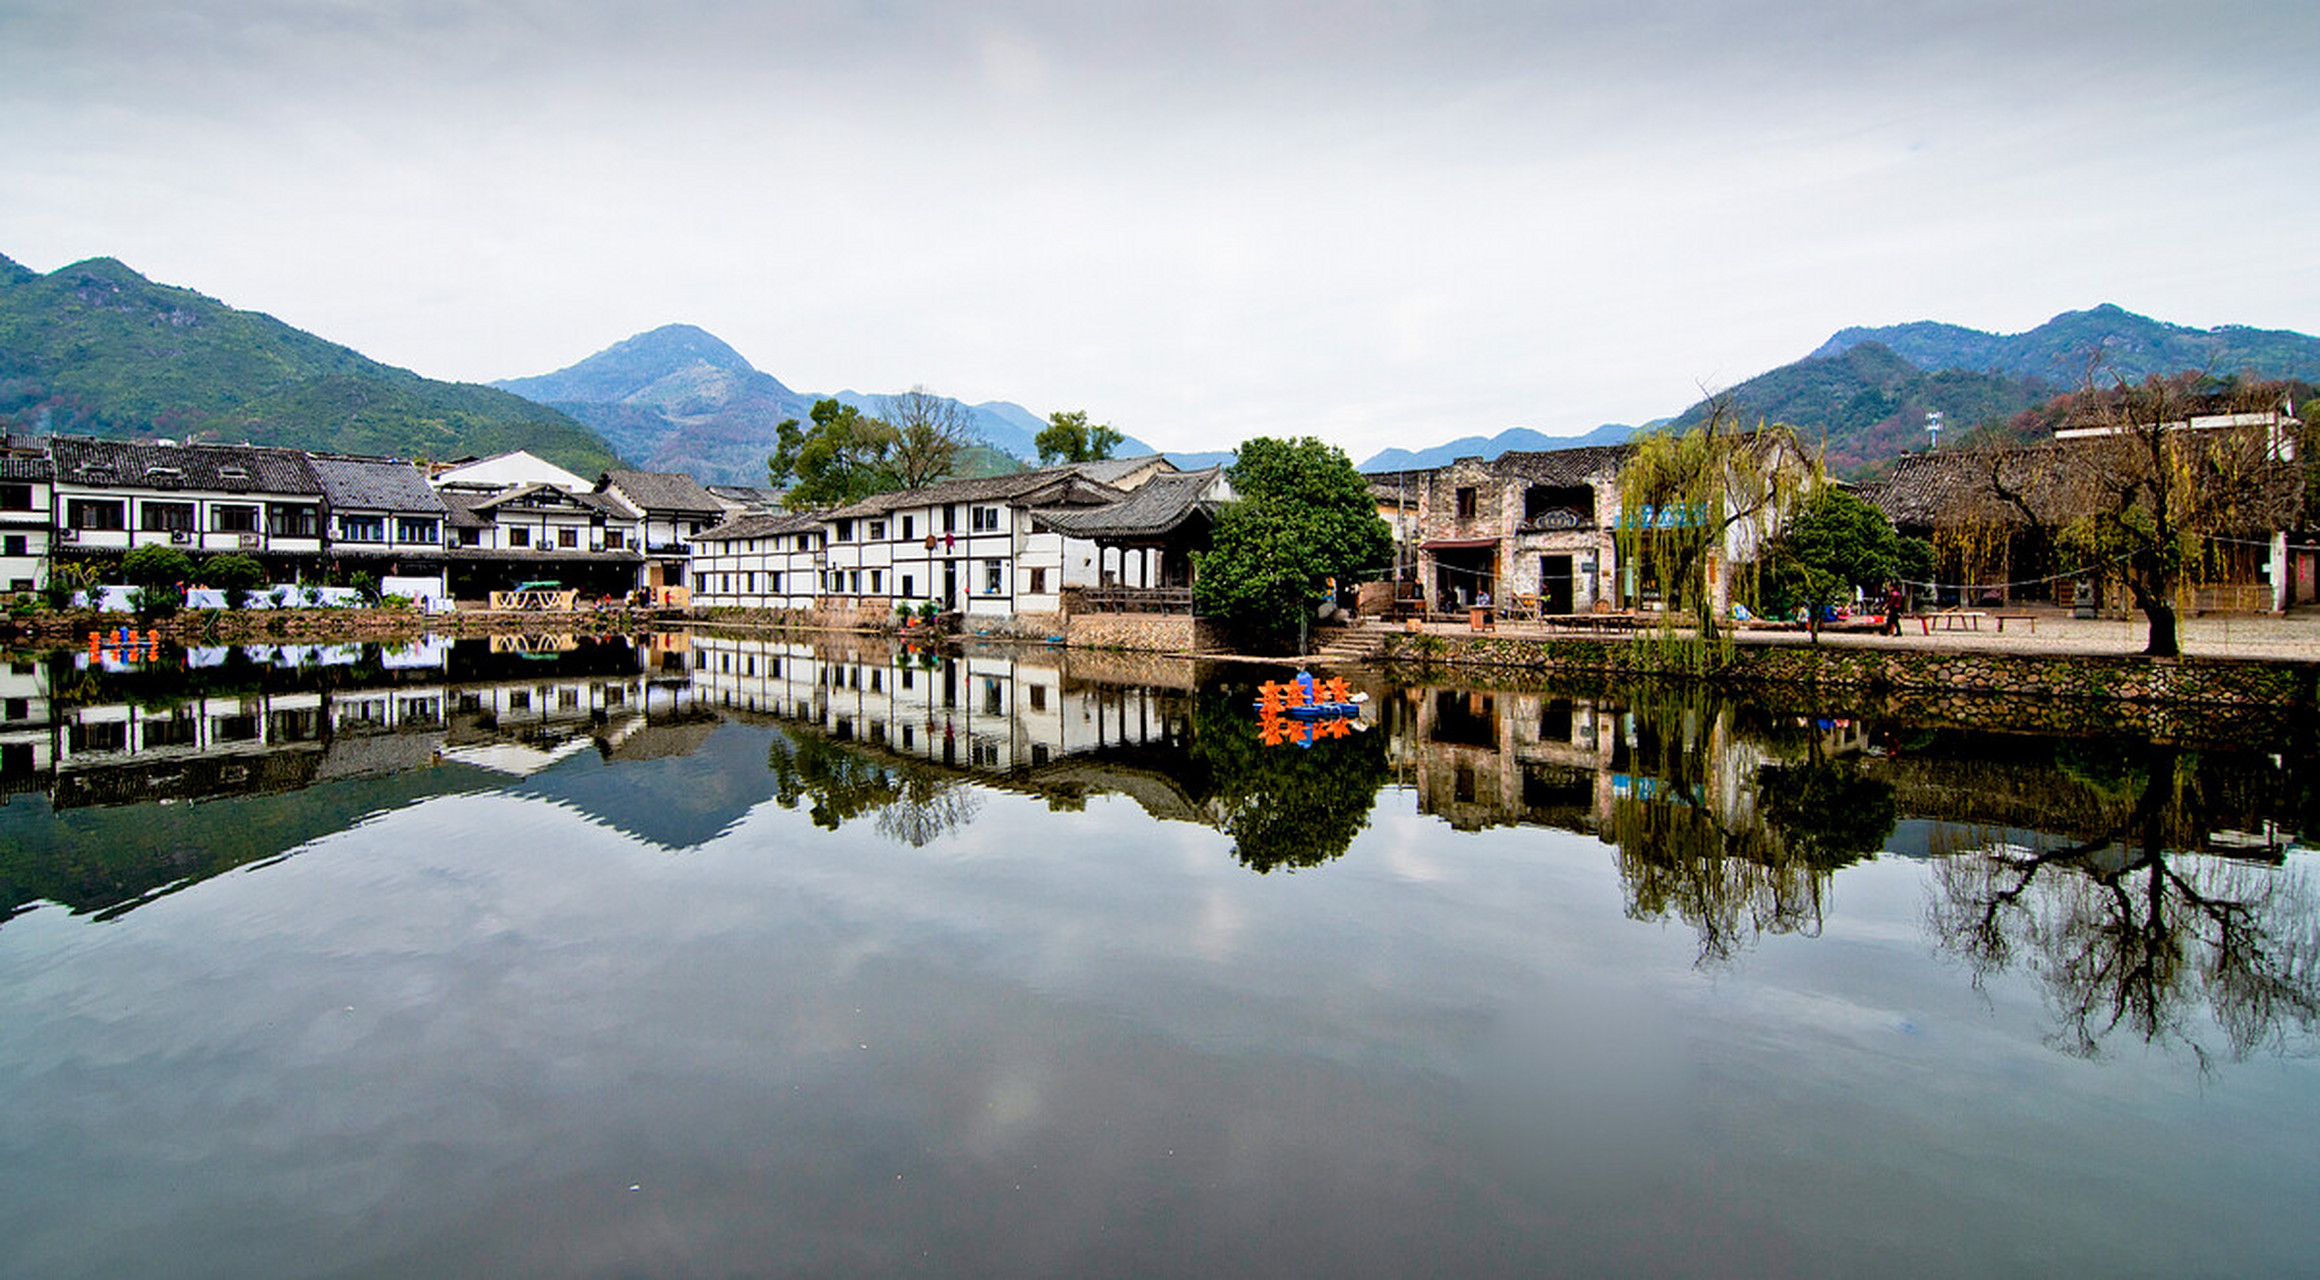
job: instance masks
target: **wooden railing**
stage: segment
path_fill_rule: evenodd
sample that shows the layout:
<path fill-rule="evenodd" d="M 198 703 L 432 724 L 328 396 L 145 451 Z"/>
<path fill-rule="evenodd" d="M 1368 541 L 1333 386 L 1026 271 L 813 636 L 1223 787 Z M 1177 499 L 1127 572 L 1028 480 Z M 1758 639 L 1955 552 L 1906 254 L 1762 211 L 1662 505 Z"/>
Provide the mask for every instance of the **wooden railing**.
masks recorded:
<path fill-rule="evenodd" d="M 1067 589 L 1063 592 L 1065 612 L 1190 614 L 1193 610 L 1193 593 L 1190 587 L 1089 587 Z"/>
<path fill-rule="evenodd" d="M 513 591 L 494 591 L 489 594 L 490 608 L 496 611 L 570 611 L 574 609 L 578 595 L 576 590 L 559 590 L 534 589 Z"/>

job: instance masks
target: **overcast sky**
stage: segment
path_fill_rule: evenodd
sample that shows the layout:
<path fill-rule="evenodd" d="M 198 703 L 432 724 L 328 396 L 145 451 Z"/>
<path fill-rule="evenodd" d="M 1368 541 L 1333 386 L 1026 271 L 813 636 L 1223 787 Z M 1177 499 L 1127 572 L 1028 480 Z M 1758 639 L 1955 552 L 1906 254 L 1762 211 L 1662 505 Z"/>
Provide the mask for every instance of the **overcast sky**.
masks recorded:
<path fill-rule="evenodd" d="M 42 272 L 101 255 L 436 377 L 482 380 L 547 372 L 664 322 L 699 324 L 796 389 L 893 391 L 917 382 L 962 398 L 1083 409 L 1163 448 L 1222 448 L 1252 434 L 1318 434 L 1355 456 L 1523 425 L 1560 435 L 1650 418 L 1806 353 L 1841 326 L 1935 319 L 2010 333 L 2106 300 L 2174 323 L 2320 330 L 2319 5 L 2310 0 L 2116 0 L 1352 2 L 752 3 L 742 0 L 0 0 L 0 252 Z"/>

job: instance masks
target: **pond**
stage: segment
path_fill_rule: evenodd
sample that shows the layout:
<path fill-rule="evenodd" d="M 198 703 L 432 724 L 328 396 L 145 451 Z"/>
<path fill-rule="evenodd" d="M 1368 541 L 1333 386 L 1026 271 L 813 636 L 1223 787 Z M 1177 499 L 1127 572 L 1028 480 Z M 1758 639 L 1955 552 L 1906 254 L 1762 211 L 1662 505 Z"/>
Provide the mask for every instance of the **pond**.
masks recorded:
<path fill-rule="evenodd" d="M 1286 673 L 1062 650 L 924 651 L 679 634 L 0 656 L 0 1274 L 19 1276 L 1110 1275 L 2296 1273 L 2311 1265 L 2305 1192 L 2320 1176 L 2320 946 L 2309 741 L 2047 737 L 1651 684 L 1566 685 L 1365 672 L 1358 720 L 1314 725 L 1259 717 L 1257 683 Z"/>

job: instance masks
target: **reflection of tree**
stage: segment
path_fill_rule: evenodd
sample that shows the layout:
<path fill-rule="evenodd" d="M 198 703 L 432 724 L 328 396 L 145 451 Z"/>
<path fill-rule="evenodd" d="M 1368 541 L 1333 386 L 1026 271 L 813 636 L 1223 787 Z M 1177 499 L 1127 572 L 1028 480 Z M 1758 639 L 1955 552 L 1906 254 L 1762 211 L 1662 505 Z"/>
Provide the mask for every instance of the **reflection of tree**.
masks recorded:
<path fill-rule="evenodd" d="M 1815 747 L 1810 764 L 1788 767 L 1766 766 L 1746 775 L 1755 782 L 1753 806 L 1742 793 L 1736 771 L 1754 749 L 1734 737 L 1732 712 L 1713 691 L 1689 689 L 1645 691 L 1633 701 L 1632 745 L 1623 747 L 1627 795 L 1613 800 L 1611 827 L 1631 919 L 1661 919 L 1672 911 L 1697 931 L 1702 962 L 1728 960 L 1740 946 L 1765 933 L 1817 933 L 1822 923 L 1826 888 L 1833 870 L 1880 847 L 1893 826 L 1895 808 L 1890 784 L 1863 776 L 1853 764 L 1825 762 Z"/>
<path fill-rule="evenodd" d="M 809 814 L 816 825 L 833 831 L 849 820 L 875 813 L 877 829 L 889 838 L 918 847 L 968 824 L 980 809 L 980 798 L 963 780 L 945 776 L 928 767 L 887 760 L 813 736 L 777 737 L 769 748 L 768 767 L 775 775 L 775 799 L 785 808 L 795 809 L 802 800 L 810 800 Z"/>
<path fill-rule="evenodd" d="M 1380 733 L 1361 733 L 1318 741 L 1309 747 L 1262 744 L 1250 689 L 1240 688 L 1205 694 L 1196 705 L 1193 765 L 1212 780 L 1208 804 L 1217 826 L 1235 839 L 1235 857 L 1258 872 L 1316 866 L 1342 855 L 1366 823 L 1389 770 Z"/>
<path fill-rule="evenodd" d="M 2091 1057 L 2121 1027 L 2148 1043 L 2181 1042 L 2204 1063 L 2211 1057 L 2198 1018 L 2203 1007 L 2235 1059 L 2267 1044 L 2284 1049 L 2288 1033 L 2320 1030 L 2320 903 L 2305 875 L 2285 869 L 2168 852 L 2165 837 L 2204 808 L 2197 758 L 2170 746 L 2153 746 L 2135 805 L 2112 832 L 2079 844 L 2043 851 L 2004 846 L 1944 860 L 1936 866 L 1929 926 L 1937 944 L 1971 964 L 1977 981 L 2023 963 L 2042 979 L 2059 1019 L 2058 1043 L 2073 1053 Z"/>

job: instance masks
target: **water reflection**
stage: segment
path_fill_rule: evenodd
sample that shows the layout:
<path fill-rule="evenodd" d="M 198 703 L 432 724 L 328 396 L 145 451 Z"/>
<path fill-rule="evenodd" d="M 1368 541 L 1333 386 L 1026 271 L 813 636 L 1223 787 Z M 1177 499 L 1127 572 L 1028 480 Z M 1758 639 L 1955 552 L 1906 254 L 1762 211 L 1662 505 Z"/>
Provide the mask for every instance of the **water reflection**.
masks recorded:
<path fill-rule="evenodd" d="M 1321 868 L 1353 850 L 1389 787 L 1456 832 L 1526 827 L 1581 834 L 1609 848 L 1629 919 L 1682 922 L 1703 965 L 1732 964 L 1767 937 L 1821 935 L 1842 869 L 1880 855 L 1930 858 L 1929 938 L 1983 981 L 2018 970 L 2044 984 L 2064 1049 L 2087 1055 L 2118 1034 L 2236 1056 L 2313 1032 L 2320 1009 L 2320 908 L 2300 863 L 2287 865 L 2308 804 L 2304 752 L 2043 736 L 1902 721 L 1871 708 L 1790 710 L 1696 686 L 1641 684 L 1507 688 L 1366 682 L 1373 710 L 1355 733 L 1299 744 L 1265 732 L 1250 703 L 1262 671 L 1217 671 L 1192 662 L 1055 650 L 940 653 L 868 643 L 658 634 L 176 650 L 142 660 L 111 653 L 15 655 L 0 668 L 0 910 L 47 900 L 101 915 L 290 850 L 382 811 L 453 791 L 498 789 L 568 807 L 664 850 L 699 848 L 769 801 L 832 831 L 856 822 L 914 849 L 969 831 L 996 791 L 1038 796 L 1051 810 L 1074 811 L 1097 793 L 1128 797 L 1155 821 L 1195 823 L 1230 837 L 1230 856 L 1256 873 Z"/>
<path fill-rule="evenodd" d="M 2237 770 L 2167 743 L 2096 760 L 2077 755 L 2078 772 L 2114 798 L 2116 820 L 2093 837 L 2050 846 L 1999 840 L 1937 863 L 1927 924 L 1938 945 L 1968 962 L 1978 983 L 2012 968 L 2028 968 L 2044 986 L 2059 1023 L 2055 1044 L 2076 1055 L 2094 1056 L 2115 1032 L 2146 1043 L 2180 1043 L 2204 1062 L 2218 1050 L 2239 1059 L 2260 1047 L 2285 1048 L 2291 1034 L 2309 1036 L 2320 1024 L 2320 903 L 2303 868 L 2286 869 L 2272 840 L 2252 840 L 2234 857 L 2182 853 L 2186 837 L 2242 816 L 2234 792 L 2246 783 Z"/>

